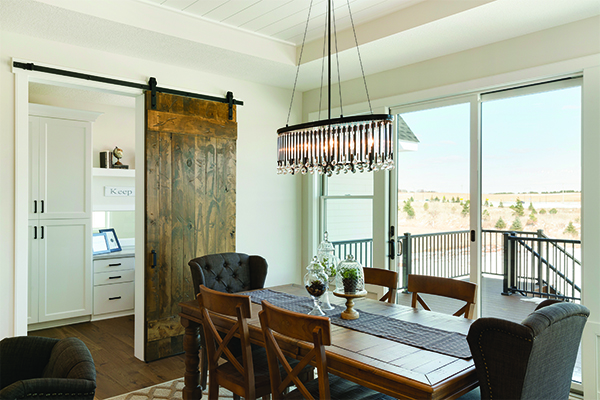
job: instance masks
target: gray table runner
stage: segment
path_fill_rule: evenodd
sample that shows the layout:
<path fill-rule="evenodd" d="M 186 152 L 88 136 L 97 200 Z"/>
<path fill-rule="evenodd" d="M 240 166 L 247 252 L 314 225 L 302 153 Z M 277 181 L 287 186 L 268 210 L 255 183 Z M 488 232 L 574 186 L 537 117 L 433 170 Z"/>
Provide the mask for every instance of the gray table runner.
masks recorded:
<path fill-rule="evenodd" d="M 324 311 L 334 325 L 341 326 L 419 348 L 463 359 L 471 359 L 471 355 L 465 335 L 455 332 L 451 332 L 429 327 L 416 323 L 409 322 L 356 309 L 361 314 L 358 320 L 345 320 L 340 317 L 341 312 L 345 309 L 345 306 L 333 305 L 333 310 Z M 288 310 L 301 313 L 308 313 L 313 307 L 313 302 L 311 298 L 292 295 L 267 289 L 243 293 L 251 297 L 252 302 L 260 304 L 261 300 L 266 300 L 275 305 Z"/>

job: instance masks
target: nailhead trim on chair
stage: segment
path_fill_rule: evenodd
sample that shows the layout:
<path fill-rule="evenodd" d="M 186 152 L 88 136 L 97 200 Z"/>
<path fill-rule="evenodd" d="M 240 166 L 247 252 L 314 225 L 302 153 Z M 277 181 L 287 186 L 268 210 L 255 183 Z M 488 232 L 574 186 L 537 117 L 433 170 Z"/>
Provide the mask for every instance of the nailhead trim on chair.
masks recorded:
<path fill-rule="evenodd" d="M 29 393 L 25 396 L 30 397 L 38 397 L 43 396 L 47 397 L 62 396 L 60 397 L 69 396 L 86 396 L 93 395 L 96 393 L 94 392 L 90 392 L 86 393 Z"/>
<path fill-rule="evenodd" d="M 489 328 L 480 332 L 478 340 L 479 346 L 484 364 L 485 368 L 486 376 L 490 394 L 490 399 L 493 398 L 491 385 L 490 382 L 489 372 L 484 354 L 483 348 L 481 344 L 481 340 L 484 333 L 488 331 L 495 331 L 513 336 L 519 339 L 522 339 L 526 341 L 532 342 L 532 339 L 516 335 L 513 333 L 499 329 L 495 328 Z"/>

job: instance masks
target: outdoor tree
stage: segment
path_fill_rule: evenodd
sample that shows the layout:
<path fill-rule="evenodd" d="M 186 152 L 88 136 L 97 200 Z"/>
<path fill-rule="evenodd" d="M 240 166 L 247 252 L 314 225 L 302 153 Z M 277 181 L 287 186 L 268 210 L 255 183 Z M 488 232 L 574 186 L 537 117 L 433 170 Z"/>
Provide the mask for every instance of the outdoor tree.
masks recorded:
<path fill-rule="evenodd" d="M 444 203 L 448 202 L 446 201 L 448 200 L 444 197 L 446 196 L 443 196 L 442 201 Z"/>
<path fill-rule="evenodd" d="M 547 213 L 548 212 L 544 209 L 541 209 L 539 212 L 539 214 L 543 214 L 542 215 Z"/>
<path fill-rule="evenodd" d="M 534 207 L 531 201 L 530 204 L 528 208 L 529 212 L 530 210 L 532 214 L 537 214 L 537 212 Z"/>
<path fill-rule="evenodd" d="M 500 208 L 504 208 L 503 203 L 501 200 L 498 207 Z"/>
<path fill-rule="evenodd" d="M 524 216 L 524 211 L 523 202 L 518 198 L 517 197 L 516 204 L 509 207 L 513 210 L 515 216 L 519 217 Z"/>
<path fill-rule="evenodd" d="M 429 209 L 429 204 L 426 202 L 423 207 L 424 209 L 424 211 L 428 211 Z"/>
<path fill-rule="evenodd" d="M 569 223 L 563 232 L 565 234 L 567 234 L 573 236 L 578 236 L 578 233 L 575 227 L 572 222 L 573 221 L 569 221 Z"/>
<path fill-rule="evenodd" d="M 482 219 L 484 220 L 488 220 L 490 219 L 490 215 L 488 211 L 489 210 L 483 210 L 482 215 Z"/>
<path fill-rule="evenodd" d="M 469 214 L 470 208 L 470 200 L 468 200 L 464 202 L 463 207 L 461 213 L 463 217 L 465 217 Z"/>
<path fill-rule="evenodd" d="M 556 208 L 552 208 L 551 210 L 550 208 L 549 214 L 557 214 L 557 212 Z"/>
<path fill-rule="evenodd" d="M 510 230 L 519 231 L 523 229 L 522 223 L 518 217 L 516 217 L 512 224 L 510 228 Z"/>
<path fill-rule="evenodd" d="M 529 220 L 535 223 L 536 221 L 537 223 L 537 218 L 534 212 L 533 213 L 533 210 L 529 216 Z"/>
<path fill-rule="evenodd" d="M 487 198 L 484 203 L 485 208 L 486 207 L 489 207 L 489 202 Z"/>
<path fill-rule="evenodd" d="M 411 201 L 409 200 L 405 201 L 404 202 L 403 211 L 407 213 L 408 218 L 411 219 L 415 217 L 415 213 L 414 209 L 411 204 Z"/>
<path fill-rule="evenodd" d="M 495 226 L 495 228 L 499 229 L 503 229 L 506 228 L 506 224 L 501 217 L 500 217 L 496 223 Z"/>

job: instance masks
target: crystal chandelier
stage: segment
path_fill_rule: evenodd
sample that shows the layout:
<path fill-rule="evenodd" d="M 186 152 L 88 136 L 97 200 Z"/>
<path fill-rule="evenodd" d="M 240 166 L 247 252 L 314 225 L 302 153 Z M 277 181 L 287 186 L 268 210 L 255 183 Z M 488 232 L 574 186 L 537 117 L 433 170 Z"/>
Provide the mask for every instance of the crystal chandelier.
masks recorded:
<path fill-rule="evenodd" d="M 328 0 L 327 18 L 328 76 L 328 119 L 288 126 L 278 129 L 278 165 L 277 170 L 279 174 L 314 173 L 325 174 L 330 177 L 333 173 L 361 172 L 392 169 L 394 165 L 393 155 L 394 149 L 393 145 L 392 116 L 387 114 L 373 114 L 367 89 L 367 97 L 371 114 L 365 115 L 344 117 L 343 112 L 340 86 L 340 107 L 343 113 L 337 118 L 331 118 L 331 29 L 332 19 L 335 27 L 335 21 L 332 11 L 333 0 Z M 348 10 L 353 31 L 364 83 L 367 88 L 349 1 L 347 0 Z M 311 0 L 296 76 L 296 82 L 301 61 L 312 5 Z M 340 79 L 338 61 L 338 84 Z M 296 84 L 294 83 L 292 103 Z M 337 34 L 336 37 L 336 57 L 337 55 Z"/>

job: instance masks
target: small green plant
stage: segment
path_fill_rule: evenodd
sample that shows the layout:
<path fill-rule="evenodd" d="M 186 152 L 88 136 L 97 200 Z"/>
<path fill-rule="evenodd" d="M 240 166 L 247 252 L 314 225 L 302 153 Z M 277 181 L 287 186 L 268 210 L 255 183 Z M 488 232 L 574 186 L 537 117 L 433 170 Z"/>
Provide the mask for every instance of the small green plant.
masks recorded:
<path fill-rule="evenodd" d="M 549 210 L 549 214 L 557 214 L 558 210 L 557 212 L 556 208 L 553 208 Z"/>
<path fill-rule="evenodd" d="M 424 207 L 423 205 L 424 211 L 428 211 L 429 209 L 429 205 L 428 203 L 424 203 Z"/>
<path fill-rule="evenodd" d="M 504 208 L 503 203 L 501 200 L 498 207 L 500 208 Z"/>
<path fill-rule="evenodd" d="M 542 209 L 539 211 L 539 215 L 540 213 L 542 215 L 547 213 L 548 212 L 544 209 Z"/>
<path fill-rule="evenodd" d="M 524 211 L 523 202 L 518 198 L 517 197 L 516 204 L 509 207 L 513 210 L 514 215 L 518 217 L 524 216 Z"/>
<path fill-rule="evenodd" d="M 341 275 L 343 279 L 347 279 L 349 280 L 356 279 L 354 280 L 358 279 L 358 273 L 357 269 L 353 268 L 343 268 L 340 272 Z"/>
<path fill-rule="evenodd" d="M 482 215 L 482 219 L 484 220 L 488 220 L 490 219 L 490 215 L 488 211 L 489 210 L 483 210 Z"/>
<path fill-rule="evenodd" d="M 468 200 L 464 202 L 463 207 L 461 211 L 462 216 L 465 217 L 469 214 L 470 210 L 470 201 Z"/>
<path fill-rule="evenodd" d="M 411 219 L 415 217 L 415 213 L 414 209 L 411 204 L 411 201 L 409 200 L 405 201 L 404 202 L 403 211 L 407 213 L 408 218 Z"/>
<path fill-rule="evenodd" d="M 531 214 L 537 214 L 537 212 L 534 207 L 531 201 L 530 204 L 528 208 L 529 211 L 531 211 Z"/>
<path fill-rule="evenodd" d="M 518 217 L 517 216 L 511 225 L 510 230 L 517 231 L 519 231 L 523 229 L 522 223 Z"/>
<path fill-rule="evenodd" d="M 502 218 L 499 218 L 495 225 L 495 228 L 499 229 L 503 229 L 506 228 L 506 224 L 503 220 Z"/>
<path fill-rule="evenodd" d="M 571 220 L 563 232 L 565 234 L 567 234 L 573 236 L 578 236 L 578 233 Z"/>
<path fill-rule="evenodd" d="M 489 201 L 487 198 L 484 203 L 485 208 L 486 207 L 489 207 Z"/>
<path fill-rule="evenodd" d="M 536 213 L 532 211 L 530 215 L 529 216 L 529 220 L 533 222 L 533 223 L 537 222 L 537 218 L 535 214 Z"/>

